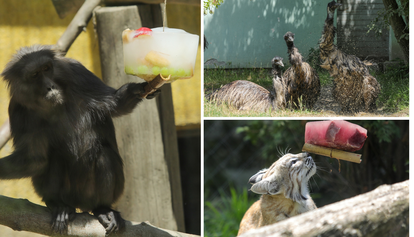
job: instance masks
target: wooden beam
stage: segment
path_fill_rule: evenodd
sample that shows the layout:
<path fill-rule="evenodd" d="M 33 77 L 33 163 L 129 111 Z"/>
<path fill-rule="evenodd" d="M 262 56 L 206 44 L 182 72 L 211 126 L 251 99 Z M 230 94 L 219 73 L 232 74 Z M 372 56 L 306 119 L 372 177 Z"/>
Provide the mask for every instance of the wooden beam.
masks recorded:
<path fill-rule="evenodd" d="M 173 99 L 168 95 L 170 88 L 163 87 L 159 102 L 160 111 L 155 100 L 146 100 L 137 107 L 132 114 L 114 120 L 120 153 L 125 162 L 126 189 L 123 196 L 119 202 L 118 207 L 123 217 L 137 221 L 149 221 L 155 225 L 166 229 L 177 230 L 178 222 L 185 223 L 174 213 L 183 212 L 181 204 L 181 210 L 175 210 L 172 200 L 176 201 L 172 193 L 177 191 L 181 192 L 181 187 L 173 187 L 170 176 L 180 176 L 179 170 L 169 171 L 169 156 L 178 156 L 178 152 L 169 146 L 174 146 L 174 136 L 162 136 L 170 134 L 167 129 L 175 129 L 174 121 L 162 121 L 159 114 L 172 113 L 171 110 L 166 110 L 164 101 Z M 126 28 L 135 29 L 143 26 L 136 5 L 126 7 L 109 7 L 101 8 L 95 11 L 100 52 L 103 81 L 114 88 L 118 88 L 122 85 L 129 82 L 144 82 L 139 78 L 134 76 L 126 75 L 124 71 L 123 51 L 121 34 Z M 171 152 L 176 154 L 165 154 Z"/>
<path fill-rule="evenodd" d="M 164 3 L 164 0 L 104 0 L 104 3 L 114 5 L 119 4 L 123 4 L 127 3 L 134 4 L 142 3 L 151 4 L 157 4 Z M 167 0 L 167 4 L 185 4 L 192 5 L 201 6 L 201 1 L 199 0 Z"/>

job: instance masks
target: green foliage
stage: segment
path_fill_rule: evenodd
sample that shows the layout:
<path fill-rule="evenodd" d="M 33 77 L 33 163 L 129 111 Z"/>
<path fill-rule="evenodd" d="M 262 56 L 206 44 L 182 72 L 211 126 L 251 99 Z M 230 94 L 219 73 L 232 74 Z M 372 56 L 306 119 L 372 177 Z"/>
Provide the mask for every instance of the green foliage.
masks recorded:
<path fill-rule="evenodd" d="M 279 156 L 282 151 L 283 150 L 289 147 L 302 148 L 304 141 L 304 122 L 299 120 L 295 121 L 278 120 L 276 121 L 251 121 L 248 126 L 238 127 L 236 131 L 244 136 L 244 140 L 251 141 L 252 144 L 261 148 L 262 150 L 262 157 L 266 160 L 271 163 L 275 161 L 275 155 Z M 296 151 L 292 151 L 293 153 L 301 151 L 298 150 Z"/>
<path fill-rule="evenodd" d="M 372 31 L 376 33 L 377 37 L 378 36 L 382 35 L 383 29 L 385 29 L 389 30 L 390 25 L 391 25 L 390 21 L 391 17 L 395 14 L 400 15 L 398 16 L 408 17 L 409 0 L 406 1 L 402 1 L 401 3 L 397 0 L 398 5 L 398 9 L 393 9 L 390 7 L 387 8 L 379 11 L 376 18 L 373 20 L 371 22 L 367 27 L 369 28 L 367 32 L 368 33 Z M 397 38 L 398 41 L 404 38 L 404 39 L 409 40 L 409 34 L 405 32 L 398 40 Z M 409 32 L 409 22 L 406 22 L 406 32 Z"/>
<path fill-rule="evenodd" d="M 217 237 L 236 236 L 238 232 L 239 225 L 245 213 L 252 204 L 253 204 L 254 200 L 249 200 L 248 195 L 247 189 L 244 188 L 242 192 L 238 193 L 234 188 L 230 188 L 231 196 L 229 197 L 223 193 L 221 193 L 221 197 L 218 201 L 210 202 L 205 200 L 204 217 L 204 237 Z"/>
<path fill-rule="evenodd" d="M 331 77 L 330 76 L 328 71 L 321 68 L 320 65 L 321 64 L 320 59 L 320 50 L 318 46 L 309 49 L 308 57 L 306 60 L 313 69 L 315 69 L 320 79 L 321 85 L 322 86 L 332 84 L 333 81 Z"/>
<path fill-rule="evenodd" d="M 207 15 L 208 13 L 213 14 L 214 12 L 213 8 L 214 9 L 221 5 L 224 1 L 225 0 L 204 0 L 204 15 Z"/>
<path fill-rule="evenodd" d="M 375 76 L 381 86 L 381 93 L 379 96 L 377 104 L 384 106 L 384 110 L 388 112 L 394 112 L 406 108 L 408 108 L 409 104 L 409 67 L 402 62 L 400 62 L 397 66 L 389 69 L 383 73 L 375 73 L 374 78 Z"/>
<path fill-rule="evenodd" d="M 379 143 L 385 142 L 387 143 L 391 143 L 393 139 L 397 138 L 401 136 L 401 133 L 399 128 L 395 123 L 394 121 L 376 120 L 372 121 L 362 121 L 358 122 L 358 124 L 370 131 L 371 134 L 375 135 L 378 139 Z"/>
<path fill-rule="evenodd" d="M 308 57 L 306 61 L 307 63 L 308 61 L 309 65 L 319 73 L 320 72 L 325 71 L 327 70 L 323 70 L 320 66 L 320 50 L 318 46 L 317 47 L 311 48 L 309 50 Z"/>

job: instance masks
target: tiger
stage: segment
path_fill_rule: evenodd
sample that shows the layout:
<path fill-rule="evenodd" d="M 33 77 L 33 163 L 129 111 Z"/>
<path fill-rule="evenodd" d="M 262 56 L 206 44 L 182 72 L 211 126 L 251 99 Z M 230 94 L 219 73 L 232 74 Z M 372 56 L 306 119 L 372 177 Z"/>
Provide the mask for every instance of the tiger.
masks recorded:
<path fill-rule="evenodd" d="M 261 170 L 249 179 L 249 183 L 253 184 L 250 190 L 255 193 L 262 195 L 260 199 L 253 204 L 247 211 L 241 221 L 238 236 L 249 230 L 272 224 L 283 220 L 317 208 L 310 195 L 308 189 L 308 181 L 316 172 L 316 166 L 311 156 L 306 152 L 302 153 L 296 154 L 289 153 L 284 155 L 272 164 L 270 168 Z"/>

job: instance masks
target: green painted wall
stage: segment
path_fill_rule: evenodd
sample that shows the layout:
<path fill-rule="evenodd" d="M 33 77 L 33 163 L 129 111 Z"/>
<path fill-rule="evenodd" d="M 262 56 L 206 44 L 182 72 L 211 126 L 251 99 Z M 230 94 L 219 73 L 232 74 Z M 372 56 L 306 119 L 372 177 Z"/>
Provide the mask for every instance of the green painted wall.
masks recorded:
<path fill-rule="evenodd" d="M 232 65 L 226 67 L 270 67 L 270 61 L 276 55 L 284 58 L 284 62 L 288 63 L 287 48 L 282 36 L 288 31 L 295 33 L 295 43 L 302 55 L 306 57 L 311 47 L 317 47 L 319 38 L 320 38 L 326 16 L 326 7 L 329 0 L 300 0 L 225 0 L 224 3 L 215 10 L 214 14 L 205 15 L 204 20 L 204 32 L 210 47 L 204 51 L 204 61 L 214 58 Z"/>

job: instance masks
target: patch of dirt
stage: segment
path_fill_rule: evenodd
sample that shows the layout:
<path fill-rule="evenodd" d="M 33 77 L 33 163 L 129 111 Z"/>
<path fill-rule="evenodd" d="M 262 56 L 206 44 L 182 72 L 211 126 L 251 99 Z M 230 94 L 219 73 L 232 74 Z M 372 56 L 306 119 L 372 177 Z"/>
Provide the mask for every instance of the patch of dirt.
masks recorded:
<path fill-rule="evenodd" d="M 313 110 L 315 110 L 322 113 L 331 113 L 335 115 L 340 113 L 341 108 L 339 104 L 335 101 L 332 95 L 332 91 L 333 85 L 327 85 L 323 87 L 321 87 L 321 93 L 318 99 L 313 108 Z"/>

